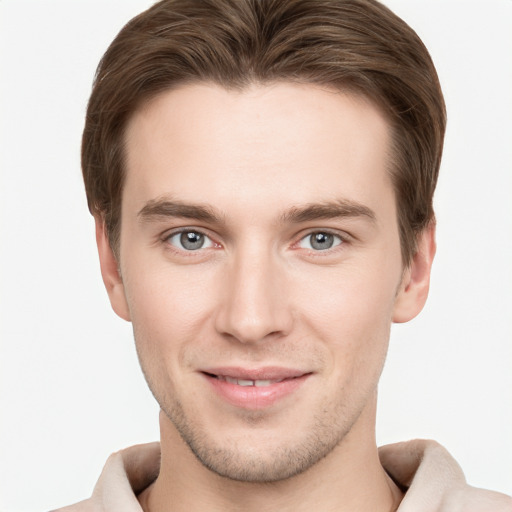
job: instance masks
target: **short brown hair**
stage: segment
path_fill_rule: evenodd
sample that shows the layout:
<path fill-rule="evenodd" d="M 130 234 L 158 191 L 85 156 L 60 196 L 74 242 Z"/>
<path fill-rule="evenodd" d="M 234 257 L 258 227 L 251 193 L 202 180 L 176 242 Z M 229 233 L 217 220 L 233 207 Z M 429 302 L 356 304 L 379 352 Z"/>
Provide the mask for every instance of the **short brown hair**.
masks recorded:
<path fill-rule="evenodd" d="M 124 131 L 130 116 L 148 99 L 179 84 L 197 82 L 211 82 L 229 88 L 242 88 L 250 84 L 288 81 L 326 85 L 365 96 L 382 108 L 392 128 L 393 140 L 391 174 L 396 196 L 403 263 L 408 265 L 415 251 L 417 235 L 434 219 L 432 201 L 440 164 L 446 121 L 445 105 L 436 71 L 426 48 L 413 30 L 387 8 L 375 0 L 162 0 L 130 21 L 115 38 L 100 62 L 88 106 L 82 144 L 82 166 L 89 208 L 92 214 L 103 218 L 113 251 L 118 255 L 122 188 L 124 179 Z"/>

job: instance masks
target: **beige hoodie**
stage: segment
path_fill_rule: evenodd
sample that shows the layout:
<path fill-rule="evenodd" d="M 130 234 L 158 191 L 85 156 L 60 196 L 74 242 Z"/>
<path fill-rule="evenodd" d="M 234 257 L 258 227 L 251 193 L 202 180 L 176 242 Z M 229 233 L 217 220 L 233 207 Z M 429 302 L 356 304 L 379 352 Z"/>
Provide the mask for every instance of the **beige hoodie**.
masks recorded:
<path fill-rule="evenodd" d="M 382 464 L 393 480 L 408 491 L 396 512 L 512 512 L 512 498 L 502 494 L 472 487 L 467 484 L 460 466 L 441 445 L 433 441 L 415 440 L 385 446 L 379 449 Z M 111 455 L 107 461 L 91 498 L 71 506 L 59 509 L 53 512 L 143 512 L 135 496 L 156 479 L 159 470 L 160 448 L 159 442 L 129 448 Z"/>

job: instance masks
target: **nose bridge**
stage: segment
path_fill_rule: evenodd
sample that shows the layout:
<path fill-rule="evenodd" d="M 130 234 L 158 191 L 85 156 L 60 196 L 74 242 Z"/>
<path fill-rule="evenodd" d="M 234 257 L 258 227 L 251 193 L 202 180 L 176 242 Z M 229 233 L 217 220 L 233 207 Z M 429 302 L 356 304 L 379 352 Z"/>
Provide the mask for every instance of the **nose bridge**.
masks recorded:
<path fill-rule="evenodd" d="M 252 343 L 268 339 L 270 334 L 274 337 L 286 335 L 291 328 L 292 316 L 286 288 L 286 281 L 280 259 L 269 247 L 262 243 L 257 243 L 253 240 L 239 248 L 232 256 L 223 286 L 225 293 L 217 317 L 217 330 L 223 334 L 232 336 L 242 343 Z"/>

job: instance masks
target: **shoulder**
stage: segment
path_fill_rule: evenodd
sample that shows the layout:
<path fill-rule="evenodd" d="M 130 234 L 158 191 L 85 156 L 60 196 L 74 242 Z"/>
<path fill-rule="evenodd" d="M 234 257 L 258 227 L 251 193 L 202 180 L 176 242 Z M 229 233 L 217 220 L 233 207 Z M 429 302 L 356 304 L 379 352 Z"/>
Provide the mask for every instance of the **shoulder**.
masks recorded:
<path fill-rule="evenodd" d="M 504 494 L 496 492 L 469 486 L 457 490 L 446 496 L 443 510 L 458 512 L 512 512 L 512 498 Z"/>
<path fill-rule="evenodd" d="M 57 509 L 51 512 L 105 512 L 113 510 L 121 510 L 125 512 L 143 512 L 136 496 L 154 481 L 158 475 L 160 464 L 160 443 L 150 443 L 142 445 L 136 445 L 112 454 L 108 459 L 90 498 L 72 505 Z"/>
<path fill-rule="evenodd" d="M 512 498 L 500 493 L 476 488 L 468 485 L 461 468 L 445 448 L 437 442 L 430 440 L 414 440 L 390 445 L 380 448 L 379 453 L 382 465 L 393 479 L 406 493 L 398 512 L 422 512 L 427 511 L 448 512 L 512 512 Z"/>
<path fill-rule="evenodd" d="M 95 504 L 92 498 L 80 502 L 73 505 L 68 506 L 50 511 L 51 512 L 100 512 L 103 510 L 99 504 Z"/>

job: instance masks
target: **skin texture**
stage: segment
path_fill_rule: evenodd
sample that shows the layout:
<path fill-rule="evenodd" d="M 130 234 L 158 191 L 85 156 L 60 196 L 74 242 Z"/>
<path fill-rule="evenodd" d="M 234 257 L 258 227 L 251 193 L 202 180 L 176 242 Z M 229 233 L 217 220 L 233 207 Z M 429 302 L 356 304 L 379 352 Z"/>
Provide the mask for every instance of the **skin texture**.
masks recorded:
<path fill-rule="evenodd" d="M 123 193 L 120 262 L 114 259 L 101 220 L 97 218 L 97 236 L 103 277 L 115 312 L 133 324 L 139 358 L 149 385 L 161 407 L 162 468 L 157 482 L 140 496 L 145 510 L 201 510 L 273 510 L 358 510 L 387 511 L 396 509 L 401 496 L 379 464 L 374 435 L 377 386 L 387 350 L 391 322 L 408 321 L 422 309 L 428 292 L 430 269 L 435 250 L 433 225 L 419 237 L 418 251 L 409 269 L 402 266 L 394 194 L 388 172 L 390 130 L 379 109 L 364 99 L 313 86 L 280 83 L 231 92 L 211 84 L 188 85 L 159 95 L 134 114 L 126 133 L 127 176 Z M 234 404 L 218 394 L 203 371 L 222 367 L 239 368 L 241 372 L 276 367 L 305 375 L 297 389 L 268 404 L 252 401 Z M 182 232 L 204 235 L 204 245 L 195 251 L 184 249 Z M 324 245 L 314 245 L 311 235 L 319 235 Z"/>

